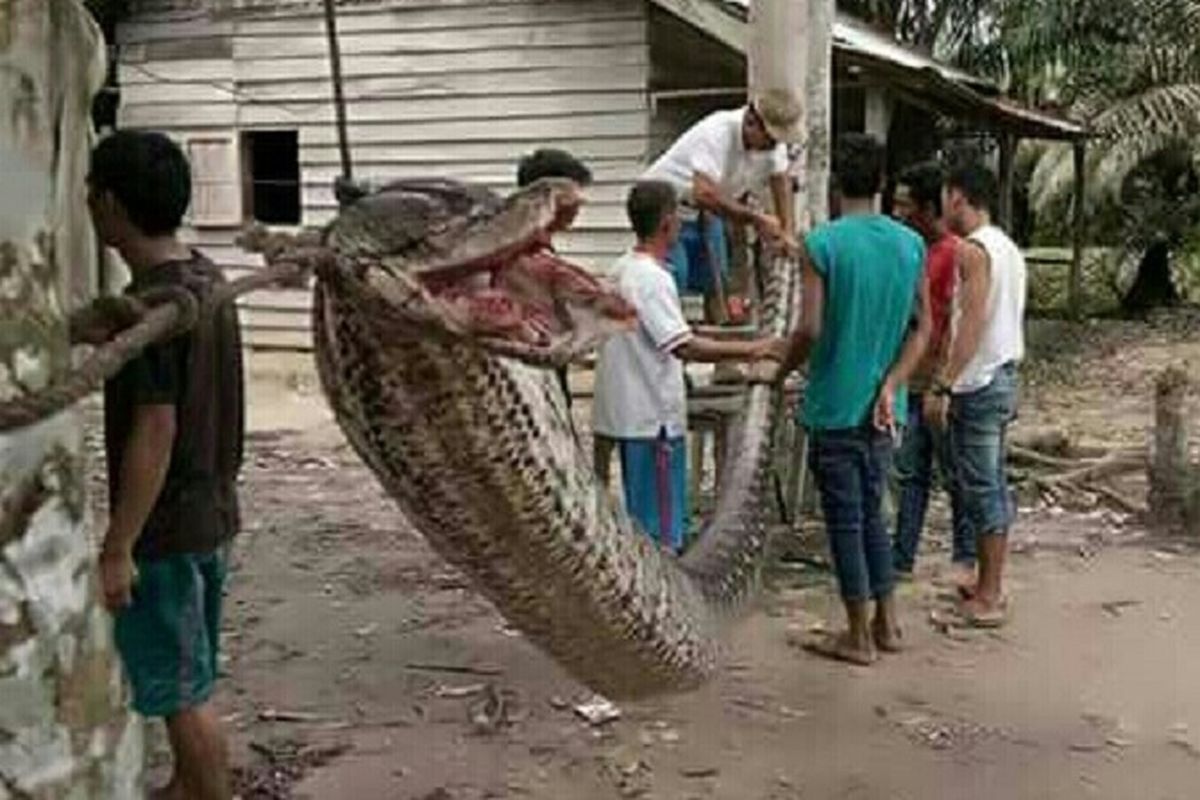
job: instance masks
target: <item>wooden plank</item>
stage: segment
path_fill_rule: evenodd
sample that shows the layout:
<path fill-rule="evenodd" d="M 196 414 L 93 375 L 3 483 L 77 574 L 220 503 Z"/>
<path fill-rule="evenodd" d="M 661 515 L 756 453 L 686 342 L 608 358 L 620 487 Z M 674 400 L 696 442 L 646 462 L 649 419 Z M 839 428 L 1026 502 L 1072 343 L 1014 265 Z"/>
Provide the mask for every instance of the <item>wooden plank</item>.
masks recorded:
<path fill-rule="evenodd" d="M 499 161 L 440 164 L 387 164 L 358 169 L 362 162 L 355 158 L 356 176 L 378 182 L 435 176 L 485 184 L 506 190 L 515 184 L 517 158 L 510 158 Z M 588 162 L 596 187 L 604 187 L 611 184 L 624 186 L 638 178 L 646 167 L 641 161 L 629 159 L 620 161 Z M 302 181 L 307 186 L 330 186 L 341 173 L 337 163 L 316 165 L 305 163 L 302 167 Z M 588 200 L 594 203 L 607 196 L 604 192 L 588 192 Z M 613 198 L 624 203 L 624 195 Z"/>
<path fill-rule="evenodd" d="M 497 126 L 504 124 L 500 121 L 512 117 L 542 117 L 588 113 L 636 112 L 648 110 L 648 99 L 643 91 L 627 92 L 524 95 L 495 94 L 491 96 L 415 98 L 391 100 L 359 100 L 348 107 L 349 118 L 358 123 L 389 122 L 401 123 L 409 119 L 425 122 L 489 118 Z M 244 104 L 239 107 L 238 120 L 242 125 L 276 125 L 291 126 L 301 119 L 307 124 L 333 120 L 333 105 L 327 100 L 310 103 L 266 104 Z M 130 106 L 127 111 L 134 117 L 141 106 Z"/>
<path fill-rule="evenodd" d="M 234 104 L 247 97 L 244 93 L 238 92 L 231 80 L 226 82 L 168 82 L 132 84 L 121 88 L 121 106 L 217 104 L 223 103 Z"/>
<path fill-rule="evenodd" d="M 618 182 L 609 184 L 594 184 L 587 189 L 587 197 L 591 204 L 600 204 L 615 207 L 624 204 L 631 182 Z M 315 182 L 302 185 L 302 204 L 305 209 L 324 208 L 333 208 L 337 206 L 331 182 Z M 511 178 L 506 178 L 494 183 L 477 182 L 487 185 L 501 193 L 507 193 L 516 187 Z"/>
<path fill-rule="evenodd" d="M 488 69 L 468 71 L 409 74 L 369 75 L 344 78 L 343 85 L 348 100 L 420 97 L 449 97 L 490 95 L 501 91 L 509 95 L 557 92 L 609 92 L 622 90 L 645 91 L 648 84 L 648 69 L 642 64 L 624 65 L 605 65 L 603 70 L 572 65 L 523 69 L 498 70 Z M 240 79 L 237 84 L 238 95 L 251 102 L 276 101 L 280 102 L 327 101 L 331 95 L 330 80 L 326 74 L 305 78 Z"/>
<path fill-rule="evenodd" d="M 624 44 L 602 42 L 570 48 L 537 48 L 441 53 L 396 53 L 389 55 L 371 55 L 349 52 L 343 54 L 344 79 L 401 75 L 426 75 L 488 70 L 528 70 L 562 68 L 566 66 L 583 69 L 622 66 L 649 66 L 649 48 L 646 43 Z M 289 58 L 259 58 L 254 52 L 239 56 L 233 66 L 238 83 L 263 83 L 280 80 L 329 79 L 328 60 L 309 56 Z"/>
<path fill-rule="evenodd" d="M 237 104 L 230 102 L 222 103 L 199 103 L 188 105 L 129 105 L 122 103 L 118 110 L 118 128 L 145 128 L 162 129 L 174 127 L 187 127 L 195 129 L 230 128 L 235 127 L 237 120 Z"/>
<path fill-rule="evenodd" d="M 149 64 L 129 64 L 123 59 L 118 65 L 118 81 L 123 88 L 145 83 L 159 83 L 176 81 L 188 83 L 197 82 L 230 82 L 234 76 L 234 65 L 231 59 L 207 59 L 166 61 Z"/>
<path fill-rule="evenodd" d="M 310 290 L 294 289 L 268 289 L 242 296 L 239 300 L 239 307 L 249 309 L 264 309 L 283 311 L 288 311 L 294 314 L 308 315 L 311 311 L 312 303 L 312 294 Z"/>
<path fill-rule="evenodd" d="M 384 124 L 357 123 L 351 116 L 350 138 L 356 150 L 361 144 L 404 143 L 412 142 L 511 141 L 551 142 L 559 139 L 646 136 L 649 114 L 643 113 L 579 114 L 568 117 L 550 117 L 542 119 L 508 119 L 499 124 L 487 119 L 444 121 L 417 120 Z M 336 144 L 336 131 L 332 125 L 306 125 L 300 126 L 301 147 Z"/>
<path fill-rule="evenodd" d="M 414 167 L 427 174 L 430 169 L 438 170 L 462 163 L 502 162 L 515 164 L 516 159 L 534 149 L 540 143 L 528 141 L 501 141 L 429 143 L 413 143 L 397 145 L 354 142 L 353 153 L 356 167 Z M 619 138 L 555 138 L 553 145 L 567 150 L 590 164 L 596 159 L 622 159 L 645 160 L 645 140 L 637 135 Z M 315 145 L 301 141 L 301 166 L 338 164 L 337 145 Z"/>
<path fill-rule="evenodd" d="M 280 350 L 311 351 L 313 347 L 312 334 L 308 331 L 266 331 L 249 328 L 242 328 L 242 339 L 243 347 L 254 350 Z"/>
<path fill-rule="evenodd" d="M 306 311 L 287 308 L 277 308 L 262 306 L 250 306 L 239 304 L 239 316 L 243 330 L 252 330 L 266 332 L 287 332 L 311 334 L 312 326 L 311 314 Z"/>
<path fill-rule="evenodd" d="M 338 31 L 351 32 L 404 29 L 410 30 L 455 29 L 500 25 L 540 25 L 587 20 L 591 21 L 618 18 L 641 18 L 645 16 L 645 7 L 634 1 L 576 0 L 572 2 L 480 2 L 459 3 L 410 3 L 338 8 Z M 322 32 L 323 19 L 310 2 L 309 8 L 288 9 L 277 5 L 274 13 L 256 13 L 245 9 L 235 17 L 224 13 L 157 15 L 140 13 L 118 26 L 117 43 L 124 45 L 168 39 L 203 38 L 218 32 L 233 31 L 245 36 L 303 35 Z"/>
<path fill-rule="evenodd" d="M 362 32 L 339 35 L 343 51 L 360 55 L 440 52 L 445 53 L 521 49 L 530 47 L 569 48 L 599 44 L 641 44 L 647 41 L 646 21 L 638 19 L 609 22 L 594 22 L 540 27 L 516 25 L 481 28 L 465 32 L 450 30 L 402 30 L 383 32 Z M 306 57 L 326 57 L 328 46 L 323 33 L 298 36 L 236 38 L 233 42 L 234 59 L 253 57 L 260 59 Z"/>
<path fill-rule="evenodd" d="M 452 30 L 469 31 L 477 28 L 501 26 L 546 26 L 586 22 L 645 19 L 645 8 L 639 3 L 602 0 L 576 0 L 569 3 L 537 4 L 532 3 L 463 5 L 458 7 L 431 6 L 422 8 L 399 7 L 377 10 L 373 13 L 351 14 L 339 11 L 338 28 L 340 33 Z M 315 15 L 291 15 L 285 18 L 253 18 L 240 20 L 237 25 L 238 36 L 257 37 L 314 35 L 322 31 L 322 19 Z M 148 36 L 163 36 L 162 25 L 145 30 Z"/>

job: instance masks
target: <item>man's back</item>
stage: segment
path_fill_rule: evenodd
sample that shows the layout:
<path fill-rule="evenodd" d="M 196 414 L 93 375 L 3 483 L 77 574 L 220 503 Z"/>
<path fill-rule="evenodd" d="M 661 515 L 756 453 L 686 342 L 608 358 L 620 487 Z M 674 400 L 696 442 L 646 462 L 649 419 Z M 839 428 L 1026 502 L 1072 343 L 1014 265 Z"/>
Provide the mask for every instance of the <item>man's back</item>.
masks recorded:
<path fill-rule="evenodd" d="M 155 558 L 170 554 L 210 552 L 235 534 L 239 523 L 235 484 L 242 459 L 244 424 L 244 394 L 240 338 L 235 305 L 229 302 L 204 314 L 192 330 L 169 341 L 150 346 L 109 381 L 105 386 L 106 445 L 109 473 L 110 499 L 118 495 L 122 461 L 137 405 L 166 404 L 175 405 L 177 424 L 166 480 L 135 547 L 138 558 Z M 188 289 L 203 298 L 223 279 L 217 267 L 198 254 L 191 260 L 166 263 L 134 279 L 127 291 L 134 292 L 171 287 Z"/>
<path fill-rule="evenodd" d="M 913 317 L 925 254 L 924 243 L 916 233 L 887 217 L 873 214 L 848 216 L 814 229 L 806 239 L 806 247 L 814 269 L 821 276 L 824 289 L 824 312 L 820 336 L 812 356 L 805 405 L 805 424 L 816 431 L 855 428 L 867 422 L 881 383 L 898 356 Z M 903 393 L 896 394 L 896 417 L 903 420 L 906 400 Z"/>

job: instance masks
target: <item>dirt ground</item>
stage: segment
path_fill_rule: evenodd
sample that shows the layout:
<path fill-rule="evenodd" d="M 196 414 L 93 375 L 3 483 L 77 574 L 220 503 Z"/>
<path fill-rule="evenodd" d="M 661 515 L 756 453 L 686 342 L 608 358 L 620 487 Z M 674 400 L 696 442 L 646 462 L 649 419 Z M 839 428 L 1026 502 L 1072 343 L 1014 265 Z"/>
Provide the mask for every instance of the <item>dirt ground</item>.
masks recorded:
<path fill-rule="evenodd" d="M 1023 508 L 1012 545 L 1013 624 L 998 633 L 967 633 L 934 625 L 946 605 L 933 581 L 945 560 L 945 508 L 938 504 L 918 581 L 902 590 L 908 651 L 867 669 L 817 661 L 788 642 L 839 620 L 828 574 L 803 564 L 779 569 L 760 601 L 730 631 L 727 662 L 718 678 L 697 693 L 620 706 L 621 719 L 593 728 L 571 710 L 587 693 L 520 636 L 408 527 L 349 449 L 325 410 L 305 358 L 271 356 L 252 359 L 249 453 L 242 488 L 245 528 L 236 545 L 227 609 L 225 678 L 218 701 L 232 732 L 242 798 L 473 800 L 483 798 L 721 800 L 961 798 L 1195 798 L 1200 771 L 1200 696 L 1193 679 L 1200 659 L 1200 554 L 1173 542 L 1151 540 L 1135 521 L 1098 507 L 1069 511 L 1042 503 Z M 1100 322 L 1095 327 L 1048 326 L 1027 378 L 1022 425 L 1061 424 L 1086 441 L 1144 442 L 1154 373 L 1168 361 L 1200 355 L 1200 337 L 1193 332 Z M 481 725 L 475 720 L 487 705 L 504 706 L 506 725 Z"/>

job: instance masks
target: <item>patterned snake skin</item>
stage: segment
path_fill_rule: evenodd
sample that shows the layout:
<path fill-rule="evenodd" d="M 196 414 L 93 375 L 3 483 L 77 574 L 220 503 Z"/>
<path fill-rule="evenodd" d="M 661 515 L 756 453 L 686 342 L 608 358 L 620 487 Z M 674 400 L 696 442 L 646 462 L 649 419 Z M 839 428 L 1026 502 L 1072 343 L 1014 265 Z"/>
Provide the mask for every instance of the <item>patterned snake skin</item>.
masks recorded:
<path fill-rule="evenodd" d="M 438 259 L 432 233 L 404 207 L 358 202 L 345 208 L 324 239 L 341 266 L 319 270 L 314 297 L 314 333 L 319 376 L 341 428 L 410 522 L 447 561 L 464 571 L 512 624 L 589 687 L 617 699 L 692 688 L 712 673 L 718 661 L 721 619 L 755 589 L 768 549 L 765 513 L 773 429 L 780 404 L 769 385 L 751 386 L 742 413 L 731 430 L 723 489 L 714 518 L 696 544 L 681 559 L 659 550 L 609 499 L 594 477 L 592 460 L 575 437 L 562 391 L 552 371 L 496 354 L 468 340 L 430 336 L 420 324 L 398 318 L 396 293 L 381 291 L 369 277 L 372 263 Z M 765 269 L 764 333 L 783 334 L 797 305 L 798 280 L 794 263 L 779 259 Z M 513 235 L 511 220 L 475 226 L 452 237 L 458 250 L 497 248 Z M 453 194 L 457 213 L 487 218 L 501 201 L 459 184 L 441 182 L 439 190 Z"/>

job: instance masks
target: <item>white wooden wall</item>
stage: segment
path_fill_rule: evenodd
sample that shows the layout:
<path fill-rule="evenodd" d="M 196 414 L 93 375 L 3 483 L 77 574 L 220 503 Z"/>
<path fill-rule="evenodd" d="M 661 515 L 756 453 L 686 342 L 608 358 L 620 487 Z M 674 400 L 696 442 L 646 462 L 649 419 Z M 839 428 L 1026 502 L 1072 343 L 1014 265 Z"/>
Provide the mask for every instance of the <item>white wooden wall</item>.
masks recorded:
<path fill-rule="evenodd" d="M 355 177 L 383 179 L 436 175 L 480 181 L 504 191 L 512 188 L 518 157 L 541 145 L 566 148 L 585 160 L 597 178 L 576 231 L 562 238 L 560 249 L 581 262 L 601 270 L 630 243 L 622 199 L 645 162 L 649 131 L 649 49 L 645 0 L 361 0 L 339 4 L 339 24 Z M 145 0 L 120 31 L 121 127 L 163 130 L 205 154 L 208 164 L 221 161 L 213 142 L 249 130 L 296 129 L 299 133 L 304 225 L 323 225 L 336 211 L 331 185 L 339 167 L 321 3 L 310 0 L 227 0 L 217 3 L 188 0 Z M 254 331 L 281 327 L 278 344 L 299 341 L 287 332 L 308 301 L 302 292 L 260 296 L 247 304 L 244 319 L 254 342 L 271 343 Z M 248 267 L 258 262 L 232 246 L 240 207 L 185 232 L 219 263 Z M 239 189 L 208 178 L 207 195 L 235 205 Z M 236 176 L 238 155 L 231 143 L 228 155 Z"/>

